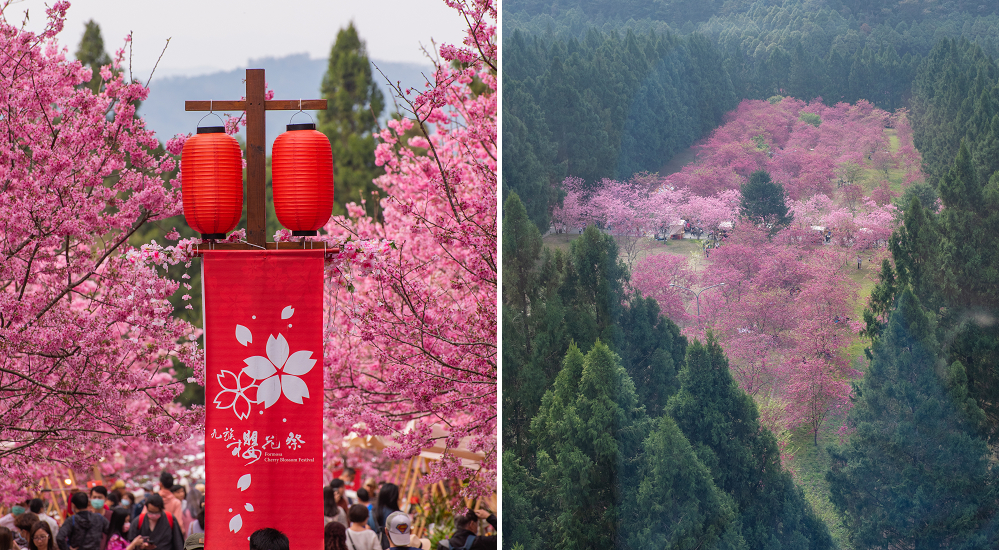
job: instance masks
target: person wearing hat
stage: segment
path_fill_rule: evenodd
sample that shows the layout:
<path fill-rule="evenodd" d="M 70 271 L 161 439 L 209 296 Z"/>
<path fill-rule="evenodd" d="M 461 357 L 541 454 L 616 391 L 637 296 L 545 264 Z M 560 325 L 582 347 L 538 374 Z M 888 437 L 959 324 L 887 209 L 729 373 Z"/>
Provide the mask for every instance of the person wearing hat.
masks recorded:
<path fill-rule="evenodd" d="M 495 550 L 497 546 L 497 538 L 493 536 L 479 536 L 478 525 L 479 520 L 486 520 L 495 530 L 497 526 L 497 516 L 485 510 L 478 509 L 476 510 L 469 510 L 464 514 L 455 516 L 456 533 L 448 540 L 447 547 L 452 549 L 475 550 Z"/>
<path fill-rule="evenodd" d="M 385 531 L 390 543 L 389 548 L 411 548 L 410 544 L 412 531 L 411 521 L 409 517 L 405 512 L 399 511 L 394 511 L 387 517 L 385 525 Z"/>
<path fill-rule="evenodd" d="M 12 506 L 9 513 L 0 518 L 0 526 L 6 527 L 13 532 L 16 532 L 15 522 L 16 518 L 27 511 L 27 502 L 18 502 Z"/>
<path fill-rule="evenodd" d="M 186 540 L 184 545 L 183 550 L 204 550 L 204 533 L 196 533 L 189 536 Z"/>

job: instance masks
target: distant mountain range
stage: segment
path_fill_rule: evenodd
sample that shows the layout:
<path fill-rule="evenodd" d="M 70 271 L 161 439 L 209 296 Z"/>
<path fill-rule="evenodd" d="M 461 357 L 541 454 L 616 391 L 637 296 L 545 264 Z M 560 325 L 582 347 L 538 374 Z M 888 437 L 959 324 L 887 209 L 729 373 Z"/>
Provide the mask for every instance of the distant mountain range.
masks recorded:
<path fill-rule="evenodd" d="M 185 112 L 184 105 L 185 100 L 238 100 L 245 95 L 245 68 L 188 77 L 176 76 L 151 80 L 149 97 L 140 105 L 139 114 L 145 119 L 147 128 L 153 129 L 162 143 L 179 133 L 194 133 L 199 122 L 207 113 Z M 269 88 L 275 91 L 275 99 L 319 99 L 321 82 L 328 65 L 328 59 L 311 59 L 304 53 L 277 58 L 270 57 L 249 60 L 248 68 L 263 68 Z M 421 90 L 425 81 L 424 75 L 432 77 L 433 67 L 429 62 L 425 65 L 401 62 L 388 62 L 373 60 L 374 64 L 393 82 L 399 81 L 404 90 L 408 87 Z M 284 130 L 294 112 L 270 111 L 266 115 L 268 152 L 275 138 Z M 380 118 L 383 123 L 395 110 L 392 91 L 384 77 L 373 68 L 374 77 L 381 86 L 387 107 Z M 209 116 L 202 125 L 219 125 L 218 119 Z M 299 115 L 295 117 L 294 123 L 308 122 L 310 117 Z M 307 111 L 315 120 L 316 112 Z"/>

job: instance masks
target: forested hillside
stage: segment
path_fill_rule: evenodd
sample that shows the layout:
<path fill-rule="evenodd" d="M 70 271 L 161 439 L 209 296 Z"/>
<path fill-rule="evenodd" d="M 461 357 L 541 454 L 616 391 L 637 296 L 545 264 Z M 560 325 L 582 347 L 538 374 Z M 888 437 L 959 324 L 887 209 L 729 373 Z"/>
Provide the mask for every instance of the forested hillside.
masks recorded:
<path fill-rule="evenodd" d="M 673 155 L 703 137 L 739 99 L 765 99 L 779 94 L 809 101 L 821 96 L 827 105 L 865 100 L 890 112 L 900 108 L 920 109 L 920 96 L 927 98 L 934 83 L 947 79 L 952 91 L 952 116 L 966 99 L 964 82 L 976 83 L 976 68 L 959 76 L 946 65 L 967 58 L 983 65 L 982 74 L 995 73 L 998 39 L 997 4 L 986 2 L 902 2 L 809 1 L 755 2 L 606 2 L 515 0 L 504 4 L 504 98 L 504 141 L 513 151 L 503 169 L 503 194 L 517 190 L 532 219 L 544 231 L 549 227 L 546 214 L 559 199 L 558 182 L 567 175 L 593 182 L 606 177 L 626 179 L 638 171 L 657 172 Z M 949 137 L 946 155 L 929 157 L 930 174 L 936 177 L 957 151 L 958 137 Z M 926 126 L 916 112 L 917 148 L 924 147 L 920 132 L 934 133 L 939 125 Z M 940 51 L 946 38 L 955 41 L 948 53 Z M 568 95 L 556 91 L 559 85 L 572 89 Z M 972 102 L 979 100 L 980 85 Z"/>
<path fill-rule="evenodd" d="M 615 239 L 590 225 L 567 253 L 542 247 L 542 239 L 515 192 L 505 201 L 504 234 L 503 378 L 504 504 L 506 511 L 504 545 L 532 550 L 546 548 L 832 548 L 831 536 L 782 465 L 775 435 L 762 428 L 756 404 L 733 379 L 724 352 L 710 335 L 706 343 L 688 344 L 677 325 L 661 315 L 656 301 L 629 290 L 630 269 L 620 261 Z"/>
<path fill-rule="evenodd" d="M 675 154 L 715 127 L 722 114 L 736 105 L 736 97 L 717 49 L 701 36 L 682 37 L 671 32 L 640 35 L 630 32 L 604 34 L 593 30 L 582 39 L 552 40 L 515 31 L 505 42 L 503 77 L 504 89 L 504 141 L 512 148 L 505 151 L 504 194 L 514 189 L 522 198 L 531 218 L 540 227 L 548 227 L 548 205 L 558 198 L 552 187 L 569 174 L 592 182 L 604 178 L 627 177 L 638 171 L 656 171 Z"/>
<path fill-rule="evenodd" d="M 996 3 L 951 1 L 560 1 L 510 0 L 504 4 L 503 434 L 504 470 L 505 548 L 996 548 L 998 544 L 997 459 L 1000 436 L 998 298 L 1000 237 L 998 171 L 998 12 Z"/>

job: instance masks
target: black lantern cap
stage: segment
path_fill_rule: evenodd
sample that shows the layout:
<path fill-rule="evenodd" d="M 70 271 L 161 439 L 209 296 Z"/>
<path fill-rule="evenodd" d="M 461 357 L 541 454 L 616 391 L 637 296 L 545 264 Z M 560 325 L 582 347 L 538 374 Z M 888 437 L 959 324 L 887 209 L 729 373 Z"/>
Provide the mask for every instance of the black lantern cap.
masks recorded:
<path fill-rule="evenodd" d="M 205 234 L 204 232 L 201 236 L 202 240 L 223 240 L 227 237 L 226 233 L 211 233 Z"/>
<path fill-rule="evenodd" d="M 305 231 L 292 231 L 292 236 L 300 237 L 301 236 L 318 236 L 318 230 L 307 230 Z"/>
<path fill-rule="evenodd" d="M 197 134 L 225 133 L 225 126 L 210 126 L 208 127 L 197 127 Z"/>
<path fill-rule="evenodd" d="M 286 127 L 286 131 L 307 130 L 316 130 L 316 123 L 301 123 L 299 124 L 288 124 Z"/>

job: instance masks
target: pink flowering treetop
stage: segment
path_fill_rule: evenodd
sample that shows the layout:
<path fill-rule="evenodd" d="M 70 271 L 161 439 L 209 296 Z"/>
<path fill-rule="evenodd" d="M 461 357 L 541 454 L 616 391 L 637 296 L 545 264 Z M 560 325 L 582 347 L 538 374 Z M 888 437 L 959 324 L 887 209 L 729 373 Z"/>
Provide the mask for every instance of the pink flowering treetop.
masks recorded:
<path fill-rule="evenodd" d="M 105 66 L 100 70 L 105 83 L 98 95 L 82 84 L 90 80 L 92 71 L 66 58 L 66 51 L 55 42 L 69 4 L 61 0 L 47 10 L 48 25 L 37 35 L 11 24 L 0 11 L 0 89 L 0 125 L 6 138 L 0 141 L 0 363 L 0 476 L 25 481 L 33 475 L 28 465 L 51 462 L 75 466 L 88 465 L 115 439 L 138 438 L 154 444 L 170 444 L 188 439 L 198 419 L 198 412 L 169 406 L 181 385 L 160 373 L 177 361 L 192 364 L 199 361 L 194 327 L 171 316 L 173 309 L 167 299 L 178 286 L 163 276 L 164 256 L 154 249 L 135 250 L 127 240 L 143 223 L 179 214 L 179 189 L 165 185 L 161 176 L 175 167 L 172 159 L 152 156 L 157 140 L 135 115 L 136 103 L 146 98 L 149 90 Z M 124 53 L 120 49 L 114 62 L 116 69 Z"/>
<path fill-rule="evenodd" d="M 426 483 L 455 477 L 466 482 L 464 497 L 486 496 L 496 491 L 497 422 L 497 239 L 496 9 L 492 0 L 467 3 L 448 1 L 470 24 L 463 46 L 442 46 L 433 84 L 410 100 L 408 90 L 397 90 L 411 117 L 392 121 L 377 134 L 376 162 L 386 170 L 375 182 L 386 194 L 380 201 L 380 219 L 367 217 L 362 206 L 348 204 L 348 215 L 336 217 L 327 225 L 328 240 L 343 247 L 339 258 L 328 265 L 325 356 L 328 418 L 345 430 L 364 435 L 388 436 L 398 444 L 382 451 L 394 458 L 410 458 L 431 445 L 484 453 L 484 461 L 469 470 L 456 455 L 447 452 L 431 468 Z M 470 87 L 475 78 L 486 84 L 488 91 L 477 96 Z M 452 69 L 450 62 L 459 60 L 464 68 Z"/>

